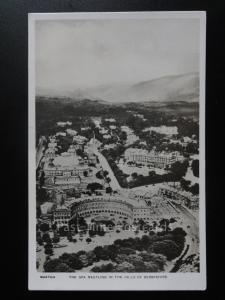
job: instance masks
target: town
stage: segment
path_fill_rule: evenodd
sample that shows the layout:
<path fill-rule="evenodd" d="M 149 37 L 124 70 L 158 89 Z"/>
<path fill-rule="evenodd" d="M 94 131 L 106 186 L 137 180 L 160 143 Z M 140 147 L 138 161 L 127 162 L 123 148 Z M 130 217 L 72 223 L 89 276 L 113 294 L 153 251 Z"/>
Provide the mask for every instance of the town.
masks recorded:
<path fill-rule="evenodd" d="M 63 104 L 58 100 L 51 104 L 45 99 L 38 99 L 37 104 L 36 171 L 37 259 L 37 270 L 43 272 L 199 272 L 199 238 L 198 225 L 199 203 L 199 128 L 198 113 L 179 113 L 147 106 L 130 104 L 119 107 L 98 103 L 94 107 L 89 100 L 74 104 L 69 99 Z M 51 110 L 55 111 L 50 116 L 48 115 Z"/>

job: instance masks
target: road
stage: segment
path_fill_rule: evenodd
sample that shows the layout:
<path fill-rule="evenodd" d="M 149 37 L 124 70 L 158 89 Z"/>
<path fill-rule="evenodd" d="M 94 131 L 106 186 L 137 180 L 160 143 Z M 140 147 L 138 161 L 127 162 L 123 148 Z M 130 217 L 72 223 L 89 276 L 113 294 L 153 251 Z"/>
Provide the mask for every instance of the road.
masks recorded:
<path fill-rule="evenodd" d="M 107 160 L 98 150 L 99 149 L 94 149 L 94 153 L 98 158 L 101 165 L 104 171 L 105 169 L 108 173 L 108 177 L 111 179 L 110 183 L 111 189 L 115 191 L 116 190 L 120 190 L 122 189 L 118 182 L 118 181 L 113 172 Z"/>
<path fill-rule="evenodd" d="M 190 255 L 193 254 L 198 254 L 199 252 L 199 230 L 198 219 L 193 215 L 192 215 L 190 211 L 182 205 L 176 204 L 173 201 L 173 207 L 175 208 L 182 213 L 182 220 L 180 226 L 184 228 L 184 229 L 187 233 L 186 240 L 186 247 L 188 244 L 187 250 L 183 258 L 184 259 Z M 119 184 L 106 158 L 96 149 L 95 148 L 94 152 L 97 156 L 104 171 L 105 170 L 109 172 L 108 176 L 109 176 L 111 180 L 110 185 L 113 190 L 120 190 L 125 192 L 126 189 L 123 189 Z"/>
<path fill-rule="evenodd" d="M 43 156 L 43 153 L 45 148 L 44 144 L 45 140 L 46 140 L 44 136 L 42 136 L 39 141 L 39 143 L 36 149 L 36 167 L 37 169 Z"/>
<path fill-rule="evenodd" d="M 187 232 L 186 241 L 186 245 L 189 245 L 189 249 L 188 250 L 183 258 L 184 259 L 193 254 L 199 254 L 199 228 L 198 221 L 195 216 L 192 215 L 190 211 L 183 206 L 181 205 L 176 204 L 176 207 L 182 212 L 183 226 L 184 230 Z"/>

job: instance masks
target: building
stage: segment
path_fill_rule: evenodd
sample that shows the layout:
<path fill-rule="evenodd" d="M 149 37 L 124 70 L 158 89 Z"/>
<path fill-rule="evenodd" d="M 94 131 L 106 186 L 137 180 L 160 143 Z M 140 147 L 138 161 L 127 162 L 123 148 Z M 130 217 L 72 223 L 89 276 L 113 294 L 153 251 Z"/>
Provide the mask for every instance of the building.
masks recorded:
<path fill-rule="evenodd" d="M 177 203 L 181 205 L 183 205 L 191 209 L 195 210 L 199 208 L 199 197 L 197 196 L 193 196 L 190 192 L 182 191 L 184 190 L 179 190 L 175 188 L 169 186 L 165 187 L 160 187 L 157 194 L 165 198 L 171 199 L 171 201 L 175 201 Z"/>
<path fill-rule="evenodd" d="M 106 122 L 110 122 L 111 123 L 116 122 L 116 120 L 112 118 L 106 118 L 105 120 Z"/>
<path fill-rule="evenodd" d="M 131 145 L 139 140 L 139 137 L 137 135 L 130 133 L 132 134 L 127 134 L 127 138 L 126 143 L 127 146 Z"/>
<path fill-rule="evenodd" d="M 73 142 L 74 142 L 81 145 L 85 143 L 87 140 L 87 138 L 83 136 L 77 135 L 75 136 L 73 136 Z"/>
<path fill-rule="evenodd" d="M 133 132 L 133 131 L 130 127 L 126 126 L 121 126 L 121 130 L 122 132 L 126 132 L 128 134 L 132 134 Z"/>
<path fill-rule="evenodd" d="M 94 137 L 90 139 L 90 140 L 86 145 L 84 148 L 87 149 L 89 148 L 93 150 L 92 151 L 100 147 L 102 144 L 99 140 L 95 138 L 95 134 Z"/>
<path fill-rule="evenodd" d="M 75 186 L 79 186 L 81 182 L 81 179 L 79 175 L 73 176 L 65 176 L 61 175 L 63 176 L 58 176 L 54 178 L 54 184 L 59 186 L 63 185 L 72 186 L 70 185 Z"/>
<path fill-rule="evenodd" d="M 83 160 L 76 155 L 76 151 L 74 146 L 72 145 L 71 145 L 67 152 L 65 152 L 60 155 L 58 155 L 51 159 L 46 159 L 43 170 L 44 170 L 45 176 L 45 177 L 49 177 L 53 178 L 53 183 L 57 185 L 64 185 L 62 184 L 69 185 L 77 185 L 80 183 L 80 179 L 87 176 L 84 175 L 90 176 L 91 170 L 88 166 L 89 165 L 85 165 Z"/>
<path fill-rule="evenodd" d="M 64 127 L 67 125 L 70 126 L 72 125 L 72 122 L 68 121 L 64 122 L 61 121 L 57 122 L 57 126 Z"/>
<path fill-rule="evenodd" d="M 58 226 L 56 227 L 68 226 L 69 222 L 71 218 L 71 210 L 67 206 L 63 204 L 64 205 L 57 205 L 57 206 L 53 211 L 53 223 L 54 223 Z"/>
<path fill-rule="evenodd" d="M 91 118 L 93 122 L 94 123 L 96 128 L 100 128 L 101 126 L 102 121 L 101 117 L 93 117 Z"/>
<path fill-rule="evenodd" d="M 58 132 L 57 131 L 56 136 L 64 136 L 65 137 L 66 136 L 66 132 Z"/>
<path fill-rule="evenodd" d="M 147 128 L 146 128 L 142 131 L 146 132 L 147 131 L 153 132 L 156 132 L 160 134 L 169 135 L 176 135 L 178 134 L 178 130 L 177 126 L 169 126 L 161 125 L 163 126 L 154 127 L 154 126 Z"/>
<path fill-rule="evenodd" d="M 104 147 L 104 149 L 108 150 L 111 149 L 116 148 L 116 144 L 105 144 Z"/>
<path fill-rule="evenodd" d="M 103 138 L 106 139 L 110 139 L 111 137 L 111 135 L 110 134 L 107 134 L 103 135 Z"/>
<path fill-rule="evenodd" d="M 100 128 L 102 129 L 99 129 L 99 133 L 103 134 L 107 134 L 108 132 L 108 130 L 104 128 Z"/>
<path fill-rule="evenodd" d="M 48 148 L 54 148 L 52 149 L 56 148 L 57 144 L 56 142 L 52 142 L 48 143 Z"/>
<path fill-rule="evenodd" d="M 91 128 L 87 126 L 88 127 L 81 127 L 81 131 L 86 131 L 90 129 L 91 129 Z"/>
<path fill-rule="evenodd" d="M 56 155 L 55 153 L 56 149 L 54 148 L 49 148 L 47 149 L 46 149 L 45 153 L 45 157 L 47 160 L 52 159 L 54 159 Z"/>
<path fill-rule="evenodd" d="M 53 202 L 46 202 L 40 205 L 41 213 L 42 216 L 48 216 L 52 214 L 53 209 L 55 205 Z"/>
<path fill-rule="evenodd" d="M 70 128 L 66 129 L 67 134 L 73 136 L 77 135 L 77 131 L 72 129 L 68 129 Z"/>
<path fill-rule="evenodd" d="M 170 167 L 173 163 L 182 159 L 178 152 L 168 152 L 170 153 L 164 152 L 157 152 L 153 150 L 149 152 L 146 150 L 134 148 L 128 148 L 125 152 L 124 156 L 127 161 L 132 161 L 132 162 L 150 165 L 151 167 L 162 168 Z"/>
<path fill-rule="evenodd" d="M 162 218 L 168 218 L 172 216 L 177 216 L 179 213 L 172 205 L 167 203 L 163 198 L 155 195 L 151 197 L 148 201 L 142 199 L 138 199 L 140 200 L 128 198 L 121 196 L 110 196 L 106 195 L 104 196 L 93 196 L 77 199 L 70 202 L 69 206 L 71 210 L 71 217 L 78 216 L 86 218 L 90 217 L 91 218 L 99 217 L 103 218 L 110 219 L 117 224 L 121 223 L 124 221 L 129 224 L 142 220 L 148 223 L 154 220 L 159 220 Z"/>
<path fill-rule="evenodd" d="M 128 223 L 132 223 L 133 216 L 132 205 L 126 201 L 124 201 L 118 198 L 98 196 L 94 197 L 90 196 L 92 197 L 82 198 L 79 202 L 77 198 L 73 203 L 70 204 L 71 208 L 72 216 L 86 217 L 90 217 L 95 218 L 93 217 L 99 216 L 114 219 L 118 221 L 123 218 L 127 218 Z"/>

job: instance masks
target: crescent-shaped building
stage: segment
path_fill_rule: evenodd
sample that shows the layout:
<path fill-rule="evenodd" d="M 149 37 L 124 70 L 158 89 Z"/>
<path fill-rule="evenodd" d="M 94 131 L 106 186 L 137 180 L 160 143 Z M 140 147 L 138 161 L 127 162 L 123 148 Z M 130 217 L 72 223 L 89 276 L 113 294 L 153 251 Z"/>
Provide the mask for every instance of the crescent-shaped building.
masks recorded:
<path fill-rule="evenodd" d="M 142 220 L 147 223 L 158 218 L 170 216 L 177 215 L 178 212 L 169 204 L 164 200 L 158 197 L 152 197 L 152 203 L 144 200 L 140 200 L 128 198 L 121 196 L 113 196 L 105 195 L 103 196 L 92 196 L 83 198 L 75 199 L 70 202 L 68 207 L 71 213 L 71 218 L 78 216 L 86 218 L 90 217 L 93 218 L 100 217 L 108 219 L 114 219 L 115 222 L 122 221 L 126 221 L 126 223 L 131 224 L 140 220 Z"/>
<path fill-rule="evenodd" d="M 110 218 L 114 217 L 115 219 L 121 218 L 125 218 L 128 223 L 132 223 L 133 217 L 133 205 L 126 200 L 121 197 L 103 196 L 94 196 L 91 197 L 76 199 L 70 203 L 71 215 L 72 217 L 77 216 L 86 218 L 87 217 L 94 217 L 98 216 Z"/>

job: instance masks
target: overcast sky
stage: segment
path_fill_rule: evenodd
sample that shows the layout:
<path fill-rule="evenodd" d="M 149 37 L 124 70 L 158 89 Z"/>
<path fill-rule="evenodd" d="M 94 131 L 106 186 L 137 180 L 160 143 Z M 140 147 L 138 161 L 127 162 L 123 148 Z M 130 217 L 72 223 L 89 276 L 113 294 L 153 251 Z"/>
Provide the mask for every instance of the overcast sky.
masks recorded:
<path fill-rule="evenodd" d="M 164 19 L 120 20 L 97 20 L 37 21 L 36 26 L 36 84 L 37 90 L 42 89 L 47 89 L 59 91 L 82 89 L 88 87 L 118 83 L 135 83 L 168 75 L 189 73 L 198 71 L 199 67 L 199 20 L 195 19 Z"/>

